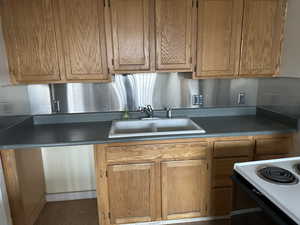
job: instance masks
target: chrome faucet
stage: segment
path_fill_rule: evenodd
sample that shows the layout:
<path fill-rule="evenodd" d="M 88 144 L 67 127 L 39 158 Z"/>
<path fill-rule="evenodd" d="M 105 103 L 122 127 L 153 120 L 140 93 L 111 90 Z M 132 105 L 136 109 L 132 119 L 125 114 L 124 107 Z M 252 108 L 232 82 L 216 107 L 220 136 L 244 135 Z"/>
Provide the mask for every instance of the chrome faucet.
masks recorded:
<path fill-rule="evenodd" d="M 154 113 L 153 109 L 151 105 L 148 105 L 144 107 L 139 107 L 139 111 L 142 112 L 146 113 L 146 114 L 148 118 L 152 118 L 154 114 Z"/>
<path fill-rule="evenodd" d="M 172 118 L 172 110 L 171 106 L 166 107 L 165 109 L 167 113 L 167 118 Z"/>

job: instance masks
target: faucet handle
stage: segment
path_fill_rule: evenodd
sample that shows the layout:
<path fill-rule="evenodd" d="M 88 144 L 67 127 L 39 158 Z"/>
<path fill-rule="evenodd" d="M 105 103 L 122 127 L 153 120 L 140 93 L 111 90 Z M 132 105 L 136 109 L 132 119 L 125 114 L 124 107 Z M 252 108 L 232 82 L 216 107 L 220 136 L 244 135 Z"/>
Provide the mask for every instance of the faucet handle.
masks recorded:
<path fill-rule="evenodd" d="M 148 105 L 144 108 L 148 108 L 146 109 L 149 110 L 151 113 L 153 110 L 153 109 L 151 105 Z"/>
<path fill-rule="evenodd" d="M 165 109 L 167 113 L 167 118 L 172 118 L 172 107 L 171 106 L 167 106 Z"/>

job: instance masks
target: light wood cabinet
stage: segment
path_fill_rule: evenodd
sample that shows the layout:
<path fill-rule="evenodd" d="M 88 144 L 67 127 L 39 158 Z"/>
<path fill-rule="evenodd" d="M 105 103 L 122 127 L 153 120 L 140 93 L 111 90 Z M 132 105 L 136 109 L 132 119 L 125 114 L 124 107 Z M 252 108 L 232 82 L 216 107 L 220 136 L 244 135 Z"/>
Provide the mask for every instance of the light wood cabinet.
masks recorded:
<path fill-rule="evenodd" d="M 232 209 L 232 197 L 233 189 L 230 177 L 233 173 L 234 163 L 251 161 L 257 157 L 271 158 L 271 154 L 282 157 L 287 150 L 277 150 L 287 148 L 291 151 L 290 141 L 293 139 L 291 134 L 280 135 L 273 135 L 234 137 L 182 139 L 117 143 L 113 143 L 105 145 L 97 145 L 95 150 L 98 201 L 100 217 L 100 224 L 106 225 L 136 222 L 144 222 L 208 216 L 220 216 L 229 215 Z M 258 152 L 267 154 L 257 154 Z"/>
<path fill-rule="evenodd" d="M 154 21 L 154 0 L 110 0 L 108 3 L 109 15 L 107 18 L 107 26 L 111 33 L 107 37 L 111 42 L 110 44 L 112 52 L 110 52 L 112 60 L 111 64 L 112 70 L 116 73 L 142 71 L 151 71 L 151 63 L 154 63 L 154 41 L 153 37 L 154 35 L 153 25 Z"/>
<path fill-rule="evenodd" d="M 232 210 L 232 192 L 233 192 L 232 188 L 224 187 L 226 188 L 213 188 L 211 194 L 212 194 L 211 203 L 211 213 L 210 211 L 211 216 L 220 216 L 229 215 Z"/>
<path fill-rule="evenodd" d="M 253 160 L 253 155 L 255 143 L 252 137 L 241 139 L 243 138 L 237 138 L 229 140 L 223 140 L 221 139 L 214 142 L 213 156 L 212 171 L 212 176 L 211 178 L 212 182 L 210 212 L 210 216 L 220 216 L 229 215 L 232 209 L 232 193 L 233 191 L 232 186 L 233 184 L 230 177 L 233 173 L 234 164 L 240 162 L 244 162 Z"/>
<path fill-rule="evenodd" d="M 104 22 L 104 0 L 87 0 L 83 1 L 79 0 L 59 0 L 60 23 L 62 31 L 65 64 L 66 70 L 66 80 L 102 80 L 104 81 L 109 80 L 107 62 Z"/>
<path fill-rule="evenodd" d="M 283 135 L 285 136 L 278 135 L 280 136 L 262 136 L 255 139 L 255 146 L 256 144 L 255 153 L 255 160 L 260 160 L 275 159 L 287 157 L 291 156 L 294 154 L 293 149 L 293 136 L 289 135 Z"/>
<path fill-rule="evenodd" d="M 245 0 L 244 17 L 243 22 L 240 67 L 240 76 L 271 76 L 277 74 L 279 70 L 281 51 L 281 47 L 283 36 L 283 31 L 286 8 L 286 0 Z"/>
<path fill-rule="evenodd" d="M 198 17 L 197 68 L 193 78 L 218 77 L 245 77 L 268 76 L 276 75 L 279 71 L 280 59 L 286 8 L 286 0 L 199 0 Z"/>
<path fill-rule="evenodd" d="M 195 49 L 193 41 L 195 38 L 194 32 L 195 32 L 194 26 L 195 14 L 193 0 L 156 0 L 156 71 L 193 71 L 193 61 L 194 57 L 193 53 Z"/>
<path fill-rule="evenodd" d="M 12 79 L 14 83 L 63 83 L 69 81 L 91 81 L 102 82 L 111 80 L 108 71 L 105 36 L 104 11 L 104 0 L 73 1 L 69 0 L 56 1 L 52 0 L 31 0 L 29 1 L 5 0 L 2 7 L 3 19 L 3 27 L 8 56 L 10 72 Z"/>
<path fill-rule="evenodd" d="M 247 157 L 242 157 L 238 158 L 230 158 L 218 159 L 214 159 L 213 164 L 212 187 L 230 187 L 232 186 L 232 182 L 230 178 L 230 177 L 233 173 L 234 164 L 237 163 L 242 162 L 246 162 L 252 160 Z"/>
<path fill-rule="evenodd" d="M 62 52 L 60 34 L 60 30 L 57 26 L 55 12 L 57 11 L 53 0 L 33 0 L 29 1 L 23 0 L 3 0 L 2 12 L 3 28 L 9 62 L 9 69 L 13 82 L 20 83 L 27 83 L 50 82 L 59 81 L 64 74 L 64 66 L 62 58 Z"/>
<path fill-rule="evenodd" d="M 208 165 L 207 160 L 186 160 L 182 161 L 176 161 L 162 162 L 161 167 L 162 175 L 161 173 L 162 185 L 162 219 L 175 219 L 182 218 L 199 217 L 207 215 L 208 205 L 207 207 L 208 180 L 209 169 Z"/>
<path fill-rule="evenodd" d="M 237 76 L 239 71 L 240 49 L 241 34 L 243 10 L 243 0 L 199 0 L 198 15 L 198 29 L 197 33 L 198 37 L 197 50 L 197 68 L 194 76 L 195 78 L 208 77 Z"/>
<path fill-rule="evenodd" d="M 13 225 L 34 225 L 42 210 L 46 203 L 45 194 L 46 192 L 45 187 L 44 174 L 41 150 L 39 149 L 25 149 L 23 150 L 19 149 L 17 150 L 4 150 L 0 151 L 0 158 L 2 162 L 5 180 L 12 219 Z"/>
<path fill-rule="evenodd" d="M 204 140 L 202 141 L 190 139 L 192 140 L 181 140 L 151 141 L 128 143 L 118 143 L 106 145 L 97 145 L 95 153 L 96 165 L 97 183 L 98 203 L 100 210 L 100 224 L 115 224 L 152 221 L 196 217 L 207 215 L 210 185 L 210 154 L 211 144 Z"/>
<path fill-rule="evenodd" d="M 156 206 L 155 192 L 156 180 L 154 163 L 146 163 L 142 164 L 113 165 L 108 166 L 108 188 L 109 198 L 110 218 L 111 224 L 120 224 L 138 222 L 151 221 L 155 219 L 155 204 Z"/>

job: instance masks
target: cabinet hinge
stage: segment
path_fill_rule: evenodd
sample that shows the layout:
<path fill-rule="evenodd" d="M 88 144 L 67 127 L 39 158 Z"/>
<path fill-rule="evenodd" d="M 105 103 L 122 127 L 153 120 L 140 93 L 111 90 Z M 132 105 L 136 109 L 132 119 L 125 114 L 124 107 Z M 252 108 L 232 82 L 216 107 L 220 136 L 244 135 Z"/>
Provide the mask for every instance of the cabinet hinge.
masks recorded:
<path fill-rule="evenodd" d="M 108 172 L 107 170 L 105 174 L 106 176 L 107 178 L 108 176 Z"/>
<path fill-rule="evenodd" d="M 112 64 L 114 67 L 114 59 L 112 59 Z"/>

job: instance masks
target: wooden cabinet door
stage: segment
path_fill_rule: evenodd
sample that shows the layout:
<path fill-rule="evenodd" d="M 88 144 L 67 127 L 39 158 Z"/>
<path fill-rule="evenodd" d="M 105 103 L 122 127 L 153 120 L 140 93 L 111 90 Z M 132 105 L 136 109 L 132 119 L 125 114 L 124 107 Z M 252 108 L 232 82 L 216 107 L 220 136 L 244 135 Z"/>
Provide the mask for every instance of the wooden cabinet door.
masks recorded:
<path fill-rule="evenodd" d="M 4 0 L 2 10 L 3 18 L 3 25 L 11 74 L 13 78 L 14 82 L 23 83 L 33 83 L 59 81 L 61 75 L 64 71 L 63 64 L 61 59 L 62 51 L 61 53 L 60 35 L 56 25 L 55 18 L 56 20 L 54 5 L 52 0 L 32 0 L 28 1 L 24 0 Z"/>
<path fill-rule="evenodd" d="M 256 139 L 256 147 L 255 154 L 258 155 L 276 155 L 287 154 L 291 153 L 293 147 L 293 143 L 292 136 L 286 136 L 286 137 L 266 138 L 260 138 Z"/>
<path fill-rule="evenodd" d="M 151 50 L 153 47 L 153 37 L 154 7 L 153 0 L 110 0 L 110 12 L 111 30 L 112 34 L 110 38 L 112 37 L 113 69 L 116 72 L 150 71 Z"/>
<path fill-rule="evenodd" d="M 210 212 L 211 216 L 222 216 L 229 215 L 232 210 L 232 195 L 233 189 L 231 188 L 213 188 L 212 191 L 211 195 L 212 195 L 210 207 L 211 207 Z"/>
<path fill-rule="evenodd" d="M 108 166 L 108 189 L 109 197 L 110 219 L 111 224 L 119 224 L 150 221 L 155 219 L 156 206 L 155 191 L 156 182 L 155 173 L 155 167 L 154 163 L 146 163 L 144 164 L 138 164 L 116 165 Z"/>
<path fill-rule="evenodd" d="M 65 56 L 66 70 L 66 78 L 69 80 L 109 80 L 106 54 L 105 32 L 104 25 L 104 0 L 59 0 L 60 12 L 60 20 L 63 36 L 63 44 Z"/>
<path fill-rule="evenodd" d="M 195 78 L 207 77 L 211 77 L 234 76 L 238 75 L 240 51 L 241 32 L 243 9 L 243 0 L 199 0 L 198 15 L 198 32 L 197 55 L 197 66 Z"/>
<path fill-rule="evenodd" d="M 208 165 L 206 160 L 186 160 L 184 161 L 176 161 L 162 162 L 161 167 L 162 172 L 161 176 L 162 184 L 162 219 L 172 219 L 194 217 L 199 217 L 207 215 L 207 196 L 209 196 L 208 173 Z"/>
<path fill-rule="evenodd" d="M 156 0 L 156 70 L 161 71 L 168 71 L 172 70 L 181 71 L 192 71 L 192 33 L 194 32 L 193 25 L 193 0 Z"/>
<path fill-rule="evenodd" d="M 241 60 L 240 65 L 240 76 L 263 75 L 273 75 L 279 73 L 279 67 L 281 51 L 281 46 L 283 34 L 283 28 L 285 16 L 286 4 L 286 0 L 245 0 L 245 6 L 243 23 L 242 38 Z"/>
<path fill-rule="evenodd" d="M 212 185 L 214 188 L 217 187 L 231 187 L 232 185 L 232 181 L 230 178 L 231 174 L 232 176 L 234 165 L 235 163 L 251 161 L 252 160 L 247 157 L 241 157 L 237 158 L 233 158 L 215 159 L 213 161 L 213 168 L 212 181 Z"/>

